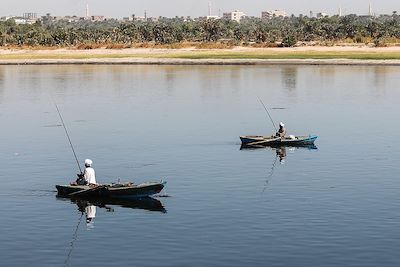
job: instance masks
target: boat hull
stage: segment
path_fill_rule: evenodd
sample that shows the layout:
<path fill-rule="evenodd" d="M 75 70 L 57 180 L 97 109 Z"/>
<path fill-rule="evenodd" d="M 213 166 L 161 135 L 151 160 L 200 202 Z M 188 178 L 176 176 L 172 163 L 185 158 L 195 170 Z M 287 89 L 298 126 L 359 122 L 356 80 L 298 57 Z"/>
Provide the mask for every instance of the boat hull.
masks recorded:
<path fill-rule="evenodd" d="M 255 146 L 253 145 L 260 146 L 305 146 L 314 145 L 315 140 L 319 137 L 314 135 L 310 135 L 308 136 L 296 136 L 293 138 L 288 137 L 282 138 L 278 138 L 274 136 L 241 136 L 240 138 L 242 142 L 242 146 Z"/>
<path fill-rule="evenodd" d="M 154 183 L 148 183 L 137 185 L 116 186 L 114 185 L 103 185 L 98 187 L 98 188 L 90 191 L 91 187 L 87 186 L 56 185 L 58 196 L 62 196 L 67 197 L 72 196 L 76 193 L 76 196 L 93 197 L 119 198 L 127 199 L 132 198 L 139 198 L 148 197 L 160 193 L 165 186 L 166 182 L 156 182 Z M 84 192 L 80 195 L 79 192 Z"/>

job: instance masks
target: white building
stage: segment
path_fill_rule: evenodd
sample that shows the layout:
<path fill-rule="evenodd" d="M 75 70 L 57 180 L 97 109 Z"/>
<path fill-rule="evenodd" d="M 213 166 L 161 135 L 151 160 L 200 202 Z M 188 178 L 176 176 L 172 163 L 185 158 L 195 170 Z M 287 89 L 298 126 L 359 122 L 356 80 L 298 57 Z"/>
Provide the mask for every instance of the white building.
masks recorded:
<path fill-rule="evenodd" d="M 33 20 L 22 18 L 18 17 L 20 18 L 13 18 L 16 24 L 18 25 L 23 24 L 27 24 L 31 25 L 35 23 L 36 21 L 37 20 Z"/>
<path fill-rule="evenodd" d="M 13 18 L 13 16 L 2 16 L 0 19 L 0 21 L 6 21 Z"/>
<path fill-rule="evenodd" d="M 237 10 L 234 11 L 226 13 L 223 13 L 223 18 L 228 20 L 232 20 L 235 21 L 240 22 L 242 18 L 243 18 L 247 15 L 245 13 Z"/>
<path fill-rule="evenodd" d="M 322 18 L 330 16 L 326 13 L 322 12 L 318 13 L 317 13 L 316 17 L 317 15 L 317 18 Z"/>
<path fill-rule="evenodd" d="M 208 20 L 216 20 L 221 18 L 218 16 L 212 15 L 210 15 L 205 18 Z"/>
<path fill-rule="evenodd" d="M 274 17 L 286 17 L 286 12 L 283 10 L 276 10 L 272 11 L 263 11 L 261 14 L 261 18 L 264 19 L 270 19 Z"/>

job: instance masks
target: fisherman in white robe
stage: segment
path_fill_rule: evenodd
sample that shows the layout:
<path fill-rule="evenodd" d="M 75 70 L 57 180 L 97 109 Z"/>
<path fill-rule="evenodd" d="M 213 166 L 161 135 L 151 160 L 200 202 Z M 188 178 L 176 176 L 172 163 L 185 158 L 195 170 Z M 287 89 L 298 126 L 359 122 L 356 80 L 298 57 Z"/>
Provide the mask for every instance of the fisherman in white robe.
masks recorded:
<path fill-rule="evenodd" d="M 95 176 L 95 172 L 93 168 L 92 169 L 92 164 L 93 164 L 92 160 L 86 158 L 85 163 L 84 178 L 86 182 L 89 186 L 92 185 L 97 185 L 96 179 Z"/>

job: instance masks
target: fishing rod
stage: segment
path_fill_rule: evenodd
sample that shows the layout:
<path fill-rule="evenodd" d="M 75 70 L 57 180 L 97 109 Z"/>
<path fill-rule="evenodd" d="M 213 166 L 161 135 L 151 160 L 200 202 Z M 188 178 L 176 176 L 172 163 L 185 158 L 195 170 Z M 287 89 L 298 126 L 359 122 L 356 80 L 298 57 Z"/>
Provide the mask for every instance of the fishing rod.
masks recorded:
<path fill-rule="evenodd" d="M 260 101 L 268 115 L 276 131 L 277 132 L 278 132 L 277 127 L 276 127 L 274 122 L 267 108 L 261 99 L 257 96 L 258 100 Z"/>
<path fill-rule="evenodd" d="M 56 108 L 58 113 L 63 126 L 67 137 L 70 144 L 70 146 L 74 155 L 75 159 L 79 169 L 80 173 L 82 173 L 82 169 L 81 168 L 76 154 L 72 143 L 66 127 L 63 119 L 59 109 L 56 103 L 54 101 L 54 104 Z"/>

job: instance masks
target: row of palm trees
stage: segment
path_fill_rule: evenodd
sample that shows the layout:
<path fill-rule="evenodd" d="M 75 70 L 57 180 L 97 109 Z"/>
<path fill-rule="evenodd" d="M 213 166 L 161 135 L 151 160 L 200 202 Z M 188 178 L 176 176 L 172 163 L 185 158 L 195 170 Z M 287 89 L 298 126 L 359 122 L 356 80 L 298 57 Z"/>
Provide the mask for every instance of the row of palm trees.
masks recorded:
<path fill-rule="evenodd" d="M 239 22 L 221 19 L 217 20 L 189 20 L 161 18 L 157 23 L 152 21 L 144 22 L 140 21 L 120 22 L 115 20 L 99 22 L 90 22 L 86 21 L 71 23 L 64 21 L 42 23 L 38 22 L 32 25 L 17 25 L 12 19 L 4 22 L 0 22 L 0 46 L 49 46 L 72 47 L 84 44 L 97 44 L 101 45 L 114 44 L 131 45 L 139 43 L 171 44 L 185 42 L 207 42 L 228 41 L 237 44 L 257 43 L 264 44 L 280 44 L 284 46 L 294 46 L 298 41 L 311 42 L 318 42 L 350 40 L 356 42 L 373 41 L 377 44 L 386 38 L 400 39 L 400 15 L 395 14 L 377 17 L 349 15 L 341 17 L 337 16 L 320 18 L 320 19 L 301 16 L 297 17 L 293 16 L 284 18 L 276 17 L 264 21 L 258 18 L 247 18 Z"/>

